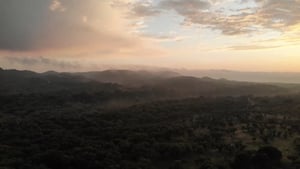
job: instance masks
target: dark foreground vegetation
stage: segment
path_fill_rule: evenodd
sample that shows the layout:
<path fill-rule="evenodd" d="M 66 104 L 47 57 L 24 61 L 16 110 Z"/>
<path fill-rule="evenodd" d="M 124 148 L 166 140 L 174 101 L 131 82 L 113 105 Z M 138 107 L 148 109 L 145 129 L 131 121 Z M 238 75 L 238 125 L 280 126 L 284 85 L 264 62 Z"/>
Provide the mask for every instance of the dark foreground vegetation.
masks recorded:
<path fill-rule="evenodd" d="M 184 98 L 185 90 L 176 88 L 177 93 L 172 96 L 170 91 L 161 93 L 155 91 L 166 91 L 154 87 L 148 83 L 141 86 L 130 87 L 119 84 L 102 83 L 86 80 L 81 77 L 66 79 L 66 76 L 50 75 L 33 77 L 34 83 L 18 78 L 9 79 L 0 73 L 2 94 L 0 94 L 0 169 L 300 169 L 300 95 L 292 94 L 286 89 L 275 86 L 223 81 L 225 80 L 196 79 L 198 85 L 206 86 L 208 93 L 198 90 L 194 93 L 200 95 L 192 98 Z M 277 96 L 261 92 L 263 87 L 269 92 L 274 90 L 287 93 Z M 233 84 L 240 93 L 231 96 L 226 92 L 234 90 Z M 24 85 L 15 84 L 13 88 L 6 83 L 15 81 Z M 207 86 L 207 80 L 214 85 L 214 89 Z M 167 85 L 166 78 L 162 78 L 163 82 L 158 83 Z M 240 86 L 248 87 L 245 93 Z"/>

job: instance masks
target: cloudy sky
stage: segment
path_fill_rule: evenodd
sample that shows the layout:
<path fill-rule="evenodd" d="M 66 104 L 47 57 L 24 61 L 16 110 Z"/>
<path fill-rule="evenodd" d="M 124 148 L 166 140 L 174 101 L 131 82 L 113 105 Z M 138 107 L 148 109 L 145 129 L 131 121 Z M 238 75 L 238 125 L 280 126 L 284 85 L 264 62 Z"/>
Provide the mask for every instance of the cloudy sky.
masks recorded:
<path fill-rule="evenodd" d="M 37 71 L 53 70 L 66 71 L 79 71 L 92 70 L 110 67 L 135 66 L 139 65 L 143 66 L 194 69 L 226 69 L 248 71 L 300 71 L 300 0 L 0 0 L 0 67 L 6 68 L 29 69 Z"/>

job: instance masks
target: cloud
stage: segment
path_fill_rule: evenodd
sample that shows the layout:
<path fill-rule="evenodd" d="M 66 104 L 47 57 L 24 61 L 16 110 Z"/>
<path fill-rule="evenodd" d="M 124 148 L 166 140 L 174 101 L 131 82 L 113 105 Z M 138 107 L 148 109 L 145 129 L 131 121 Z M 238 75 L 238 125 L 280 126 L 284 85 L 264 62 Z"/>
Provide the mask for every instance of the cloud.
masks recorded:
<path fill-rule="evenodd" d="M 46 1 L 28 0 L 24 1 L 12 0 L 4 0 L 0 2 L 0 12 L 1 10 L 0 19 L 1 26 L 0 33 L 0 49 L 15 50 L 27 50 L 31 48 L 33 43 L 37 36 L 39 36 L 42 28 L 46 21 L 45 20 L 47 17 L 47 13 L 44 11 L 48 11 L 48 5 L 52 2 L 45 0 Z"/>
<path fill-rule="evenodd" d="M 134 18 L 139 18 L 150 17 L 155 16 L 161 13 L 161 10 L 153 5 L 153 2 L 149 0 L 139 1 L 131 1 L 117 0 L 113 0 L 111 4 L 113 6 L 111 7 L 120 8 L 127 8 L 127 17 Z"/>
<path fill-rule="evenodd" d="M 4 0 L 0 2 L 0 10 L 2 14 L 0 18 L 1 27 L 0 32 L 0 50 L 18 51 L 51 50 L 87 51 L 92 50 L 103 51 L 114 50 L 118 51 L 124 48 L 130 48 L 134 49 L 151 42 L 145 42 L 140 31 L 146 28 L 146 18 L 151 17 L 155 17 L 165 12 L 173 11 L 184 18 L 182 25 L 193 25 L 212 30 L 218 31 L 225 35 L 257 34 L 270 30 L 285 32 L 289 30 L 288 28 L 300 23 L 300 2 L 297 0 L 234 0 L 230 1 L 220 0 L 161 0 L 156 3 L 150 0 L 141 1 L 133 0 L 84 0 L 42 0 Z M 164 36 L 156 35 L 156 39 L 172 39 L 172 38 Z"/>
<path fill-rule="evenodd" d="M 156 9 L 155 8 L 152 4 L 153 3 L 149 2 L 145 1 L 147 2 L 138 2 L 133 4 L 130 11 L 131 11 L 131 14 L 138 17 L 145 17 L 154 16 L 160 14 L 160 10 Z"/>
<path fill-rule="evenodd" d="M 231 46 L 226 49 L 235 50 L 255 50 L 268 49 L 277 48 L 282 46 L 271 46 L 255 45 L 242 45 L 238 46 Z"/>
<path fill-rule="evenodd" d="M 56 0 L 4 0 L 0 2 L 0 9 L 1 13 L 0 18 L 1 27 L 0 32 L 0 50 L 5 51 L 22 52 L 45 51 L 45 53 L 52 51 L 62 52 L 66 51 L 73 54 L 95 51 L 115 51 L 114 54 L 122 56 L 125 48 L 128 51 L 135 51 L 140 48 L 147 50 L 147 46 L 151 42 L 147 42 L 135 35 L 132 35 L 131 32 L 134 28 L 130 26 L 130 22 L 128 18 L 123 18 L 123 12 L 130 9 L 117 10 L 111 7 L 111 1 L 109 0 Z M 152 13 L 150 11 L 144 10 L 140 7 L 136 6 L 135 11 L 139 13 L 145 12 L 144 15 Z M 150 51 L 154 50 L 152 44 Z M 136 56 L 140 51 L 136 53 L 132 52 Z"/>
<path fill-rule="evenodd" d="M 141 34 L 141 36 L 157 41 L 181 41 L 186 38 L 186 37 L 178 35 L 176 32 L 171 32 L 167 33 L 163 33 L 165 34 L 161 33 L 157 34 L 145 33 Z"/>
<path fill-rule="evenodd" d="M 53 11 L 58 11 L 56 10 L 63 12 L 66 10 L 66 9 L 59 0 L 53 0 L 51 5 L 49 7 L 50 10 Z"/>
<path fill-rule="evenodd" d="M 224 9 L 222 12 L 222 8 L 216 8 L 216 4 L 222 2 L 218 1 L 209 1 L 191 0 L 185 1 L 187 0 L 165 0 L 160 4 L 161 8 L 166 9 L 170 9 L 175 11 L 180 15 L 184 17 L 184 21 L 183 25 L 190 25 L 192 24 L 197 25 L 214 30 L 218 30 L 222 33 L 228 35 L 244 34 L 251 31 L 257 18 L 248 13 L 242 12 L 238 14 L 231 14 L 227 11 L 233 11 L 233 9 Z"/>
<path fill-rule="evenodd" d="M 260 23 L 263 27 L 275 29 L 283 30 L 287 27 L 297 24 L 300 22 L 300 17 L 299 13 L 300 9 L 300 2 L 296 0 L 288 0 L 284 1 L 276 0 L 269 0 L 264 2 L 263 6 L 262 4 L 261 10 L 260 8 L 256 14 L 256 15 L 262 19 Z"/>
<path fill-rule="evenodd" d="M 8 56 L 6 57 L 2 57 L 2 60 L 10 63 L 10 65 L 15 65 L 13 66 L 19 65 L 27 68 L 38 67 L 43 67 L 47 68 L 49 67 L 57 69 L 77 69 L 81 67 L 79 63 L 76 62 L 64 61 L 56 59 L 48 58 L 40 56 L 41 57 L 30 57 L 18 56 L 20 57 L 14 56 Z"/>
<path fill-rule="evenodd" d="M 131 11 L 137 16 L 154 16 L 163 12 L 174 11 L 185 19 L 182 25 L 197 25 L 203 28 L 220 31 L 222 34 L 227 35 L 254 34 L 258 32 L 265 32 L 271 29 L 276 31 L 285 32 L 286 28 L 300 23 L 300 17 L 299 13 L 300 9 L 300 0 L 234 0 L 230 1 L 220 0 L 162 0 L 155 6 L 151 3 L 139 3 L 141 1 L 129 3 L 131 7 Z"/>
<path fill-rule="evenodd" d="M 243 39 L 239 39 L 238 45 L 231 43 L 222 46 L 233 45 L 227 49 L 236 50 L 265 49 L 299 42 L 299 32 L 300 14 L 300 0 L 294 0 L 170 0 L 48 0 L 1 0 L 0 5 L 0 50 L 2 57 L 4 52 L 17 56 L 25 54 L 31 56 L 53 56 L 57 58 L 66 56 L 90 58 L 103 57 L 118 58 L 111 62 L 123 62 L 119 57 L 128 56 L 145 58 L 154 56 L 171 55 L 177 50 L 168 50 L 176 45 L 171 44 L 167 47 L 159 42 L 164 41 L 172 42 L 181 40 L 186 37 L 177 34 L 159 33 L 162 28 L 164 32 L 175 30 L 189 36 L 193 33 L 172 27 L 180 22 L 184 26 L 192 25 L 193 32 L 196 28 L 208 30 L 210 39 L 204 42 L 215 48 L 219 44 L 210 44 L 213 40 L 210 35 L 219 32 L 223 35 L 233 36 L 238 35 L 249 35 L 262 37 L 265 32 L 282 32 L 282 36 L 277 34 L 278 41 L 285 41 L 285 44 L 279 42 L 266 44 L 262 43 L 252 43 L 254 38 L 246 42 L 240 43 Z M 176 20 L 173 19 L 175 13 Z M 260 39 L 269 39 L 273 37 Z M 186 50 L 185 46 L 181 47 Z"/>
<path fill-rule="evenodd" d="M 206 1 L 194 0 L 164 0 L 166 1 L 162 1 L 159 6 L 163 9 L 169 10 L 173 10 L 177 12 L 179 14 L 185 16 L 189 16 L 198 15 L 198 14 L 203 12 L 203 10 L 207 9 L 210 7 L 210 3 Z"/>

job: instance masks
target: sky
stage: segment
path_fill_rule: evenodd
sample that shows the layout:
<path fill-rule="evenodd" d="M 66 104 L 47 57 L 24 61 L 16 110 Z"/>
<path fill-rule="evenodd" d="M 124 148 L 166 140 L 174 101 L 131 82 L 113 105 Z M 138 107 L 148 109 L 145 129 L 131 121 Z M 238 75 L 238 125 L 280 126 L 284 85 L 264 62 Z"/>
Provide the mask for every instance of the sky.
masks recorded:
<path fill-rule="evenodd" d="M 300 0 L 0 0 L 0 67 L 5 68 L 27 69 L 37 71 L 55 70 L 60 71 L 86 71 L 112 68 L 141 67 L 173 68 L 180 69 L 221 69 L 247 71 L 290 72 L 300 72 Z"/>

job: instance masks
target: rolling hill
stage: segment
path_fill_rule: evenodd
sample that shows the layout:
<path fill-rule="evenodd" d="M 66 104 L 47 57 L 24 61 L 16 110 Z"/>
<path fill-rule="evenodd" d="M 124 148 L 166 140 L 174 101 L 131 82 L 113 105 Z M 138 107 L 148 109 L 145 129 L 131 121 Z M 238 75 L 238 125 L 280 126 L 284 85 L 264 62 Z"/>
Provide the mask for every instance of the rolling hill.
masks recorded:
<path fill-rule="evenodd" d="M 61 73 L 50 71 L 43 73 L 38 73 L 30 71 L 8 70 L 1 69 L 0 72 L 0 81 L 1 79 L 0 90 L 1 94 L 16 94 L 20 93 L 24 94 L 37 93 L 44 93 L 64 91 L 75 93 L 85 92 L 90 93 L 114 91 L 118 90 L 123 92 L 122 96 L 129 95 L 137 95 L 141 98 L 145 97 L 146 99 L 149 95 L 153 98 L 183 97 L 206 96 L 229 96 L 252 95 L 275 95 L 288 93 L 292 91 L 287 88 L 278 86 L 271 84 L 256 83 L 232 81 L 224 79 L 214 79 L 207 77 L 199 78 L 188 76 L 181 76 L 180 74 L 173 72 L 159 72 L 141 71 L 119 70 L 110 70 L 98 72 L 68 73 Z"/>

